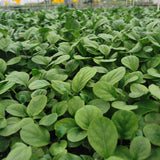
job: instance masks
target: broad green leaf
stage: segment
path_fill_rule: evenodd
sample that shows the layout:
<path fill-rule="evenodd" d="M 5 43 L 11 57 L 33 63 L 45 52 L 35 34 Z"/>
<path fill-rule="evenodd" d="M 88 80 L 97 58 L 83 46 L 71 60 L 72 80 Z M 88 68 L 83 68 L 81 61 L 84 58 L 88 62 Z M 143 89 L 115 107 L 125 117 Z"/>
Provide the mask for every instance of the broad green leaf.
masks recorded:
<path fill-rule="evenodd" d="M 68 55 L 63 55 L 59 57 L 55 60 L 50 63 L 50 65 L 57 65 L 62 63 L 70 59 L 70 56 Z"/>
<path fill-rule="evenodd" d="M 109 54 L 111 50 L 110 47 L 109 47 L 106 45 L 101 45 L 99 47 L 99 51 L 103 54 L 104 54 L 106 58 Z"/>
<path fill-rule="evenodd" d="M 151 145 L 148 139 L 140 136 L 137 136 L 139 137 L 135 137 L 131 142 L 130 147 L 130 152 L 133 158 L 137 160 L 143 160 L 147 158 L 151 153 Z"/>
<path fill-rule="evenodd" d="M 37 80 L 33 81 L 33 82 L 29 84 L 29 89 L 32 90 L 38 89 L 46 87 L 47 87 L 51 84 L 47 81 L 45 80 Z"/>
<path fill-rule="evenodd" d="M 11 117 L 7 119 L 7 126 L 3 129 L 0 130 L 0 136 L 5 136 L 3 137 L 9 136 L 16 133 L 20 128 L 20 119 L 15 117 Z"/>
<path fill-rule="evenodd" d="M 26 112 L 26 106 L 25 106 L 22 104 L 12 104 L 8 106 L 6 110 L 8 113 L 14 116 L 21 117 L 25 117 L 27 115 Z"/>
<path fill-rule="evenodd" d="M 129 49 L 129 53 L 135 53 L 139 52 L 142 48 L 142 45 L 139 41 L 130 51 Z"/>
<path fill-rule="evenodd" d="M 146 46 L 142 49 L 146 52 L 152 52 L 153 50 L 154 49 L 150 46 Z"/>
<path fill-rule="evenodd" d="M 21 128 L 23 129 L 20 132 L 20 136 L 23 141 L 28 144 L 32 146 L 39 147 L 45 146 L 49 144 L 50 139 L 50 135 L 48 130 L 44 128 L 37 125 L 38 124 L 31 123 L 27 125 Z"/>
<path fill-rule="evenodd" d="M 7 107 L 8 106 L 12 104 L 18 104 L 18 102 L 12 99 L 3 99 L 5 100 L 0 100 L 0 117 L 4 118 L 6 114 L 5 115 L 5 111 Z"/>
<path fill-rule="evenodd" d="M 22 41 L 20 42 L 21 41 L 18 41 L 10 43 L 8 47 L 7 48 L 7 52 L 10 52 L 16 54 L 16 56 L 19 56 L 19 52 L 22 48 L 22 44 L 23 42 Z M 13 28 L 12 30 L 11 32 L 14 33 L 12 32 L 13 30 Z"/>
<path fill-rule="evenodd" d="M 45 116 L 39 121 L 39 125 L 48 126 L 49 126 L 56 122 L 56 121 L 58 117 L 59 116 L 55 113 L 50 114 Z"/>
<path fill-rule="evenodd" d="M 7 67 L 7 66 L 6 62 L 2 59 L 0 57 L 0 72 L 3 73 L 6 71 Z"/>
<path fill-rule="evenodd" d="M 127 56 L 121 59 L 121 63 L 125 66 L 133 71 L 136 71 L 138 69 L 139 65 L 139 60 L 136 56 L 132 55 L 128 56 Z"/>
<path fill-rule="evenodd" d="M 41 112 L 42 112 L 45 107 L 47 103 L 47 97 L 44 95 L 39 95 L 37 96 L 32 98 L 32 99 L 28 105 L 27 108 L 27 113 L 31 116 L 35 116 L 39 114 Z"/>
<path fill-rule="evenodd" d="M 157 69 L 151 68 L 147 70 L 147 73 L 152 76 L 158 78 L 160 78 L 160 74 Z"/>
<path fill-rule="evenodd" d="M 95 23 L 94 30 L 95 28 L 95 30 L 101 26 L 109 22 L 108 21 L 108 20 L 104 18 L 103 18 L 99 20 Z M 108 27 L 108 26 L 107 25 L 107 27 Z M 102 34 L 103 34 L 103 33 L 102 32 Z M 109 37 L 109 36 L 108 35 L 108 37 Z"/>
<path fill-rule="evenodd" d="M 87 155 L 80 155 L 82 159 L 83 160 L 93 160 L 93 158 L 91 156 Z"/>
<path fill-rule="evenodd" d="M 61 153 L 57 155 L 52 159 L 54 160 L 82 160 L 80 157 L 74 154 L 69 153 L 65 152 L 63 153 Z"/>
<path fill-rule="evenodd" d="M 47 95 L 47 90 L 43 89 L 39 89 L 35 90 L 33 93 L 32 91 L 31 98 L 35 97 L 39 95 Z"/>
<path fill-rule="evenodd" d="M 113 114 L 112 119 L 117 129 L 119 136 L 120 139 L 131 139 L 133 135 L 136 131 L 138 128 L 138 120 L 136 116 L 132 111 L 120 110 L 118 111 L 117 111 Z"/>
<path fill-rule="evenodd" d="M 127 105 L 126 102 L 122 101 L 116 101 L 112 103 L 112 107 L 117 109 L 126 110 L 134 110 L 138 108 L 138 106 L 136 105 Z"/>
<path fill-rule="evenodd" d="M 0 48 L 1 50 L 6 52 L 8 49 L 8 47 L 12 42 L 9 36 L 5 37 L 7 38 L 1 38 L 0 41 Z"/>
<path fill-rule="evenodd" d="M 61 142 L 56 142 L 51 145 L 49 149 L 49 153 L 50 152 L 52 156 L 56 156 L 57 154 L 61 154 L 62 153 L 67 149 L 65 149 L 67 146 L 67 141 L 63 140 L 59 141 Z"/>
<path fill-rule="evenodd" d="M 143 77 L 144 77 L 142 73 L 143 72 L 137 71 L 135 72 L 130 73 L 126 75 L 125 75 L 124 79 L 125 83 L 124 81 L 124 86 L 125 86 L 130 83 L 134 82 L 135 83 L 144 83 Z"/>
<path fill-rule="evenodd" d="M 155 123 L 159 125 L 160 125 L 160 113 L 151 112 L 153 113 L 148 113 L 145 117 L 145 121 L 147 124 L 150 123 Z"/>
<path fill-rule="evenodd" d="M 160 154 L 160 148 L 158 147 L 153 147 L 155 148 L 152 147 L 151 155 L 145 160 L 159 160 Z"/>
<path fill-rule="evenodd" d="M 73 79 L 72 83 L 72 87 L 73 91 L 78 92 L 80 92 L 85 86 L 88 81 L 96 74 L 97 70 L 93 68 L 89 67 L 85 67 L 83 68 L 77 73 Z"/>
<path fill-rule="evenodd" d="M 143 85 L 134 83 L 134 85 L 133 83 L 130 87 L 131 93 L 129 93 L 129 97 L 133 98 L 137 98 L 147 94 L 148 92 L 148 88 Z"/>
<path fill-rule="evenodd" d="M 63 118 L 61 119 L 55 123 L 54 127 L 56 131 L 59 127 L 61 127 L 62 126 L 66 128 L 66 131 L 70 130 L 72 128 L 77 127 L 75 120 L 71 118 Z"/>
<path fill-rule="evenodd" d="M 34 119 L 32 118 L 26 117 L 28 118 L 23 118 L 20 122 L 20 126 L 21 128 L 31 123 L 34 123 Z"/>
<path fill-rule="evenodd" d="M 70 59 L 67 63 L 66 61 L 65 67 L 66 71 L 71 73 L 77 69 L 79 65 L 79 62 L 77 60 L 73 59 L 71 61 Z"/>
<path fill-rule="evenodd" d="M 68 16 L 66 20 L 65 27 L 66 29 L 71 30 L 79 30 L 80 28 L 80 24 L 77 20 L 70 16 Z"/>
<path fill-rule="evenodd" d="M 149 86 L 149 90 L 151 94 L 152 95 L 157 98 L 160 99 L 160 87 L 156 85 L 152 84 Z"/>
<path fill-rule="evenodd" d="M 88 105 L 92 105 L 97 107 L 104 113 L 105 113 L 110 109 L 110 105 L 109 102 L 104 101 L 100 99 L 95 99 L 91 100 L 88 104 Z"/>
<path fill-rule="evenodd" d="M 68 106 L 67 101 L 63 101 L 56 103 L 52 108 L 52 113 L 57 113 L 58 116 L 62 116 L 67 110 Z"/>
<path fill-rule="evenodd" d="M 19 63 L 21 61 L 21 57 L 15 57 L 13 58 L 8 61 L 7 60 L 7 65 L 13 65 Z"/>
<path fill-rule="evenodd" d="M 98 50 L 99 46 L 99 45 L 96 41 L 92 40 L 89 39 L 85 37 L 83 40 L 84 44 L 84 47 L 89 50 L 86 51 L 90 52 L 91 51 L 95 51 L 92 49 Z M 91 53 L 92 54 L 98 55 L 96 54 L 98 53 L 93 53 L 95 52 Z"/>
<path fill-rule="evenodd" d="M 29 77 L 29 75 L 27 74 L 28 73 L 15 71 L 13 72 L 8 75 L 7 74 L 6 80 L 9 80 L 7 81 L 15 83 L 20 84 L 26 86 L 28 85 Z"/>
<path fill-rule="evenodd" d="M 106 63 L 115 62 L 117 60 L 115 59 L 104 59 L 101 57 L 96 57 L 92 60 L 97 64 L 100 65 L 102 63 Z"/>
<path fill-rule="evenodd" d="M 31 147 L 26 145 L 22 143 L 16 143 L 15 145 L 14 143 L 13 150 L 12 148 L 8 155 L 6 159 L 7 160 L 23 160 L 21 159 L 26 160 L 30 160 L 32 153 Z"/>
<path fill-rule="evenodd" d="M 148 69 L 149 68 L 153 68 L 157 67 L 160 63 L 160 55 L 158 54 L 159 55 L 155 55 L 155 56 L 150 58 L 149 60 L 148 58 L 147 64 Z"/>
<path fill-rule="evenodd" d="M 71 56 L 69 56 L 70 52 L 71 52 L 72 48 L 68 42 L 61 42 L 63 43 L 59 43 L 58 51 L 60 52 L 56 53 L 62 55 L 62 57 L 61 55 L 58 61 L 60 60 L 60 61 L 64 62 L 63 59 L 66 58 L 67 59 Z M 66 55 L 67 53 L 68 55 Z M 64 54 L 64 57 L 63 56 Z M 53 61 L 53 63 L 54 63 L 54 62 Z M 68 58 L 67 58 L 67 57 L 68 57 Z"/>
<path fill-rule="evenodd" d="M 2 94 L 6 92 L 11 88 L 13 87 L 15 83 L 13 82 L 7 81 L 4 81 L 0 82 L 0 94 Z"/>
<path fill-rule="evenodd" d="M 105 67 L 97 66 L 92 67 L 96 69 L 97 69 L 97 73 L 107 73 L 108 71 Z"/>
<path fill-rule="evenodd" d="M 34 27 L 31 27 L 25 31 L 24 35 L 23 36 L 25 40 L 27 40 L 31 38 L 36 34 L 38 33 L 38 28 L 37 28 L 33 26 Z"/>
<path fill-rule="evenodd" d="M 119 145 L 118 147 L 117 145 L 116 151 L 115 149 L 114 155 L 123 159 L 124 160 L 132 160 L 132 159 L 131 155 L 127 146 L 125 146 Z"/>
<path fill-rule="evenodd" d="M 115 156 L 111 156 L 108 158 L 104 160 L 124 160 L 122 158 Z"/>
<path fill-rule="evenodd" d="M 30 101 L 31 99 L 31 92 L 29 91 L 23 91 L 23 90 L 19 92 L 16 94 L 16 99 L 20 102 L 24 104 L 25 103 Z"/>
<path fill-rule="evenodd" d="M 55 135 L 59 138 L 57 139 L 61 139 L 63 136 L 64 138 L 64 136 L 67 132 L 67 128 L 62 125 L 61 125 L 57 126 L 57 128 L 55 130 Z"/>
<path fill-rule="evenodd" d="M 46 57 L 38 55 L 35 56 L 31 58 L 33 59 L 31 59 L 34 63 L 42 65 L 48 65 L 51 60 L 51 58 L 50 57 Z"/>
<path fill-rule="evenodd" d="M 144 128 L 143 130 L 144 134 L 150 141 L 153 145 L 160 146 L 160 126 L 157 124 L 147 124 Z"/>
<path fill-rule="evenodd" d="M 60 38 L 60 36 L 58 35 L 53 31 L 49 32 L 48 33 L 47 39 L 50 44 L 55 44 Z"/>
<path fill-rule="evenodd" d="M 0 129 L 2 129 L 6 127 L 7 125 L 7 120 L 3 117 L 1 117 L 0 120 Z"/>
<path fill-rule="evenodd" d="M 74 59 L 79 60 L 90 60 L 92 58 L 90 57 L 84 57 L 80 55 L 74 55 Z"/>
<path fill-rule="evenodd" d="M 49 154 L 45 154 L 45 153 L 42 148 L 32 148 L 32 155 L 30 160 L 35 160 L 38 159 L 43 160 L 45 159 L 41 157 L 49 158 L 51 156 Z"/>
<path fill-rule="evenodd" d="M 143 99 L 139 101 L 133 104 L 138 106 L 139 107 L 135 110 L 133 111 L 138 115 L 143 115 L 150 112 L 158 112 L 159 108 L 159 106 L 156 102 L 156 101 L 145 99 Z"/>
<path fill-rule="evenodd" d="M 69 100 L 68 103 L 68 111 L 72 117 L 73 116 L 74 116 L 78 109 L 82 108 L 83 106 L 84 108 L 84 102 L 79 96 L 75 96 Z"/>
<path fill-rule="evenodd" d="M 70 83 L 66 82 L 64 82 L 57 80 L 53 80 L 51 81 L 52 85 L 51 83 L 52 88 L 58 92 L 63 95 L 64 94 L 70 92 Z"/>
<path fill-rule="evenodd" d="M 151 42 L 155 45 L 155 46 L 160 47 L 160 36 L 159 32 L 153 32 L 152 34 L 152 32 L 148 34 L 148 38 L 150 41 Z"/>
<path fill-rule="evenodd" d="M 102 76 L 101 79 L 103 81 L 105 81 L 113 85 L 121 80 L 124 76 L 126 72 L 126 71 L 124 67 L 120 67 L 116 69 L 114 69 L 106 74 L 107 75 Z"/>
<path fill-rule="evenodd" d="M 138 76 L 134 75 L 136 76 L 132 75 L 131 76 L 129 75 L 125 77 L 125 81 L 124 86 L 125 86 L 130 83 L 135 81 L 138 80 Z"/>
<path fill-rule="evenodd" d="M 118 138 L 118 134 L 115 126 L 113 122 L 109 119 L 104 117 L 99 117 L 101 118 L 95 118 L 97 119 L 93 120 L 89 126 L 88 131 L 88 139 L 90 144 L 97 153 L 101 156 L 105 158 L 107 158 L 111 155 L 112 155 L 116 147 Z"/>
<path fill-rule="evenodd" d="M 117 94 L 114 86 L 113 86 L 107 81 L 103 80 L 103 81 L 101 80 L 99 81 L 94 85 L 93 90 L 94 94 L 101 99 L 105 101 L 112 101 L 116 100 Z"/>
<path fill-rule="evenodd" d="M 87 130 L 90 124 L 95 118 L 102 117 L 103 113 L 102 112 L 98 107 L 90 105 L 88 105 L 84 107 L 79 109 L 76 113 L 75 116 L 75 120 L 76 122 L 82 129 Z"/>
<path fill-rule="evenodd" d="M 72 142 L 77 142 L 82 140 L 87 137 L 87 131 L 84 131 L 77 127 L 73 127 L 75 128 L 70 129 L 67 134 L 67 139 Z"/>
<path fill-rule="evenodd" d="M 63 81 L 67 79 L 68 77 L 68 76 L 65 72 L 65 71 L 61 69 L 57 69 L 53 68 L 55 69 L 50 69 L 50 70 L 46 72 L 46 79 L 50 81 L 54 80 L 58 80 Z"/>
<path fill-rule="evenodd" d="M 106 41 L 110 40 L 108 39 L 113 39 L 113 36 L 109 34 L 104 33 L 100 33 L 99 35 L 98 33 L 98 37 L 100 37 Z"/>

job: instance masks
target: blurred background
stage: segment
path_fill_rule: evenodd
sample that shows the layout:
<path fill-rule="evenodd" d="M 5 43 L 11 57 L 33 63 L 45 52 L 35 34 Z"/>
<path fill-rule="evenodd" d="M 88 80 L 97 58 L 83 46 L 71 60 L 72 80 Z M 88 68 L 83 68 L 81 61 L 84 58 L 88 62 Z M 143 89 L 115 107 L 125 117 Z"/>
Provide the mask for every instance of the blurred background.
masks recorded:
<path fill-rule="evenodd" d="M 82 8 L 86 8 L 91 5 L 94 7 L 104 7 L 121 6 L 155 6 L 159 5 L 160 1 L 160 0 L 0 0 L 0 8 L 5 9 L 9 9 L 14 8 L 12 9 L 19 8 L 51 8 L 63 6 L 65 5 L 69 7 Z"/>

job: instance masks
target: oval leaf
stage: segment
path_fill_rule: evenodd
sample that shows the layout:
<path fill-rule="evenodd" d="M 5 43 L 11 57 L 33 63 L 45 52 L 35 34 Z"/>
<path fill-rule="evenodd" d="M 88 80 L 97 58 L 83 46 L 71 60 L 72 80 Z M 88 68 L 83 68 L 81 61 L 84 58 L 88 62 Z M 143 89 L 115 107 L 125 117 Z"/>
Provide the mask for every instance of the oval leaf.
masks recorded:
<path fill-rule="evenodd" d="M 94 106 L 88 105 L 78 110 L 75 115 L 75 120 L 76 122 L 82 129 L 87 130 L 90 124 L 95 118 L 102 117 L 103 114 L 102 111 L 98 108 Z"/>
<path fill-rule="evenodd" d="M 160 87 L 153 84 L 149 86 L 149 90 L 153 96 L 159 99 L 160 99 Z"/>
<path fill-rule="evenodd" d="M 127 56 L 121 59 L 122 64 L 133 71 L 136 71 L 138 69 L 139 65 L 139 61 L 138 57 L 134 56 L 135 55 L 129 55 L 131 56 Z"/>
<path fill-rule="evenodd" d="M 20 123 L 20 119 L 15 117 L 10 117 L 12 118 L 8 118 L 7 121 L 7 125 L 4 129 L 0 130 L 0 135 L 2 136 L 6 136 L 4 137 L 9 136 L 15 133 L 21 128 Z"/>
<path fill-rule="evenodd" d="M 28 74 L 24 72 L 19 72 L 15 71 L 13 72 L 8 75 L 7 74 L 6 80 L 9 80 L 7 81 L 15 83 L 20 84 L 26 86 L 28 85 L 29 77 L 29 75 Z"/>
<path fill-rule="evenodd" d="M 6 110 L 8 113 L 14 116 L 21 117 L 25 117 L 27 115 L 26 112 L 26 106 L 25 106 L 22 104 L 11 104 L 13 105 L 9 105 Z"/>
<path fill-rule="evenodd" d="M 68 101 L 63 101 L 59 102 L 55 104 L 54 105 L 52 108 L 52 113 L 57 113 L 59 117 L 60 116 L 61 116 L 66 112 L 68 107 L 67 102 Z"/>
<path fill-rule="evenodd" d="M 116 99 L 117 95 L 116 91 L 114 86 L 113 86 L 109 83 L 107 81 L 103 81 L 101 80 L 99 81 L 94 85 L 93 90 L 94 94 L 98 97 L 105 101 L 114 101 Z"/>
<path fill-rule="evenodd" d="M 143 130 L 144 134 L 150 141 L 153 145 L 160 146 L 160 126 L 157 124 L 147 124 L 144 128 Z"/>
<path fill-rule="evenodd" d="M 50 126 L 51 125 L 57 120 L 58 116 L 56 113 L 51 113 L 53 114 L 50 114 L 46 116 L 43 117 L 39 122 L 40 125 L 46 126 Z"/>
<path fill-rule="evenodd" d="M 7 81 L 9 82 L 4 81 L 6 82 L 0 82 L 0 94 L 2 94 L 6 92 L 11 88 L 12 88 L 15 83 L 13 82 Z"/>
<path fill-rule="evenodd" d="M 102 100 L 100 99 L 95 99 L 91 100 L 88 104 L 88 105 L 92 105 L 97 107 L 104 113 L 106 113 L 110 108 L 110 103 Z"/>
<path fill-rule="evenodd" d="M 0 57 L 0 72 L 3 73 L 6 71 L 7 67 L 7 66 L 6 62 L 2 59 Z"/>
<path fill-rule="evenodd" d="M 78 92 L 82 90 L 85 86 L 88 81 L 96 74 L 97 70 L 94 68 L 89 67 L 85 67 L 83 68 L 77 73 L 73 79 L 72 83 L 72 87 L 73 91 Z"/>
<path fill-rule="evenodd" d="M 23 160 L 21 159 L 26 160 L 30 160 L 32 154 L 32 150 L 31 147 L 26 145 L 22 143 L 17 143 L 15 144 L 14 144 L 13 148 L 9 153 L 6 159 L 7 160 Z"/>
<path fill-rule="evenodd" d="M 122 139 L 131 139 L 133 135 L 138 128 L 138 121 L 136 116 L 132 111 L 120 110 L 116 112 L 115 112 L 112 117 L 112 119 L 116 127 L 119 134 L 119 138 Z"/>
<path fill-rule="evenodd" d="M 45 80 L 37 80 L 33 81 L 31 84 L 30 82 L 29 89 L 31 90 L 40 89 L 46 87 L 50 85 L 50 83 Z"/>
<path fill-rule="evenodd" d="M 136 105 L 127 105 L 126 102 L 122 101 L 116 101 L 112 103 L 112 107 L 117 109 L 126 110 L 134 110 L 138 108 L 138 106 Z"/>
<path fill-rule="evenodd" d="M 126 71 L 124 67 L 120 67 L 116 69 L 114 69 L 106 74 L 107 75 L 102 76 L 101 80 L 105 81 L 113 85 L 121 80 L 124 76 Z"/>
<path fill-rule="evenodd" d="M 148 88 L 141 84 L 137 84 L 135 83 L 130 86 L 131 93 L 129 93 L 129 96 L 132 98 L 137 98 L 142 96 L 148 93 Z"/>
<path fill-rule="evenodd" d="M 32 123 L 29 123 L 29 124 L 21 128 L 23 129 L 20 132 L 20 136 L 23 141 L 28 144 L 32 146 L 40 147 L 43 146 L 47 146 L 45 145 L 49 144 L 50 139 L 50 135 L 47 129 L 41 127 L 36 124 Z"/>
<path fill-rule="evenodd" d="M 7 65 L 13 65 L 19 63 L 21 61 L 21 57 L 15 57 L 11 59 L 7 62 Z"/>
<path fill-rule="evenodd" d="M 69 100 L 68 103 L 68 111 L 70 114 L 70 115 L 74 116 L 78 109 L 82 108 L 83 106 L 84 108 L 84 102 L 79 96 L 75 96 Z"/>
<path fill-rule="evenodd" d="M 72 142 L 77 142 L 83 140 L 86 136 L 87 138 L 87 131 L 83 131 L 79 129 L 81 128 L 76 127 L 71 129 L 70 129 L 67 134 L 67 139 Z"/>
<path fill-rule="evenodd" d="M 56 156 L 56 155 L 61 153 L 65 151 L 65 149 L 67 146 L 67 141 L 63 140 L 62 140 L 59 142 L 53 143 L 49 149 L 49 153 L 50 152 L 52 156 Z"/>
<path fill-rule="evenodd" d="M 152 112 L 154 113 L 150 113 L 145 116 L 145 122 L 148 123 L 155 123 L 160 125 L 160 113 L 158 113 Z"/>
<path fill-rule="evenodd" d="M 92 121 L 89 127 L 88 132 L 88 139 L 90 144 L 99 155 L 105 158 L 108 158 L 114 151 L 116 147 L 118 138 L 118 134 L 115 126 L 113 122 L 107 118 L 103 117 L 101 117 Z"/>
<path fill-rule="evenodd" d="M 137 160 L 143 160 L 147 158 L 151 153 L 151 145 L 148 139 L 140 136 L 139 136 L 135 138 L 131 141 L 130 148 L 130 152 L 133 158 Z"/>
<path fill-rule="evenodd" d="M 28 105 L 27 109 L 27 113 L 31 116 L 35 116 L 39 114 L 41 112 L 42 112 L 46 105 L 47 101 L 47 97 L 44 95 L 39 95 L 37 96 L 32 98 L 32 99 Z"/>

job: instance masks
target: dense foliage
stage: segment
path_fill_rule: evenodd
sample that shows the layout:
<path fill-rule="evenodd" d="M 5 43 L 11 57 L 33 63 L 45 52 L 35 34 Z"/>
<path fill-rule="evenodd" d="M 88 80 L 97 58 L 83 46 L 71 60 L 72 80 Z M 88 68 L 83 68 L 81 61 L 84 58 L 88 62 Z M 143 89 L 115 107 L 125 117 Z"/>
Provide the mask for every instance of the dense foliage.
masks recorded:
<path fill-rule="evenodd" d="M 156 12 L 154 8 L 122 8 L 78 10 L 72 9 L 60 8 L 55 10 L 43 10 L 39 11 L 33 10 L 0 11 L 0 112 L 0 159 L 7 160 L 159 160 L 160 154 L 160 115 L 159 111 L 160 103 L 160 12 Z"/>

